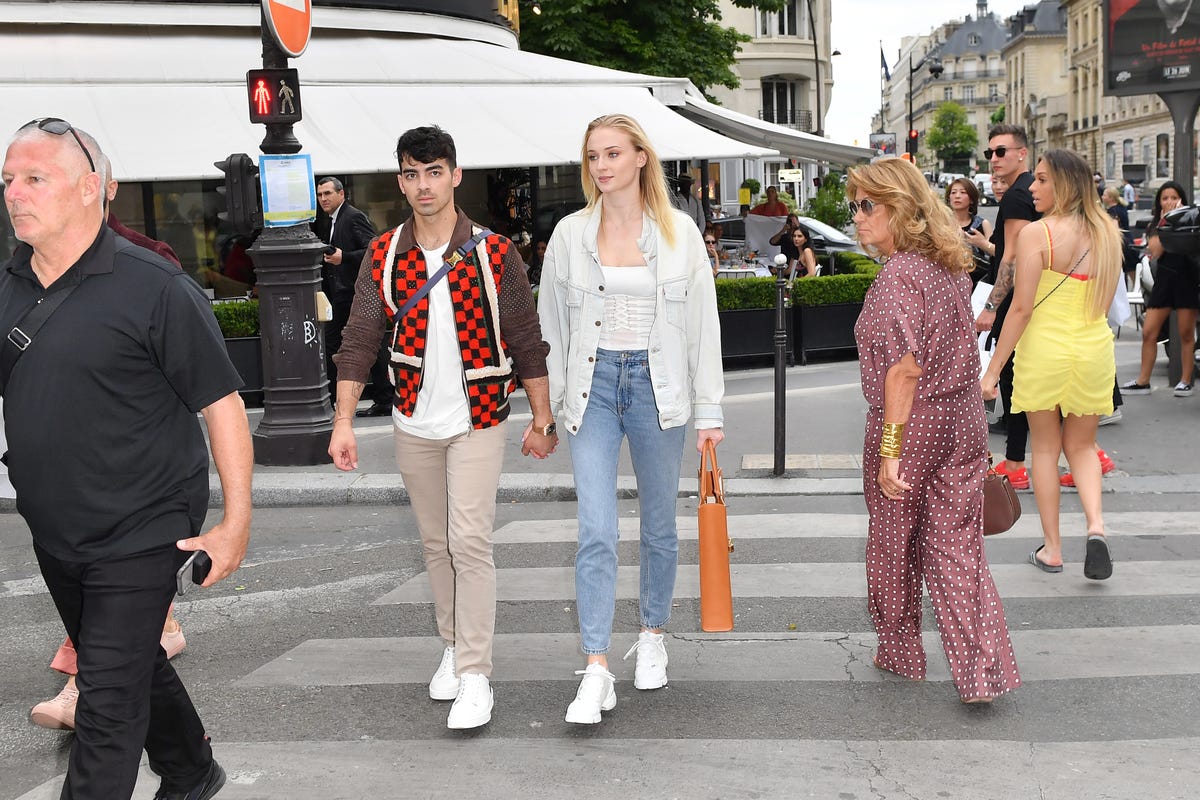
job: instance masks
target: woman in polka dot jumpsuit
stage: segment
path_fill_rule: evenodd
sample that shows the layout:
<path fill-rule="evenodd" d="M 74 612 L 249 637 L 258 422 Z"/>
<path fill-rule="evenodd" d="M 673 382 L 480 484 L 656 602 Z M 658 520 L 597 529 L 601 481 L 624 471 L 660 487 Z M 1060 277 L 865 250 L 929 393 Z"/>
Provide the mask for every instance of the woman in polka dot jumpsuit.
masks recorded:
<path fill-rule="evenodd" d="M 972 260 L 949 210 L 939 203 L 914 165 L 899 159 L 887 159 L 851 170 L 847 189 L 860 243 L 887 261 L 868 293 L 856 329 L 863 393 L 869 403 L 864 446 L 864 493 L 870 518 L 866 554 L 869 610 L 879 637 L 876 666 L 915 680 L 925 678 L 926 660 L 921 634 L 922 578 L 927 586 L 954 683 L 963 702 L 986 702 L 1021 685 L 1001 603 L 984 554 L 982 532 L 982 484 L 986 469 L 986 430 L 979 384 L 980 365 L 970 306 Z"/>

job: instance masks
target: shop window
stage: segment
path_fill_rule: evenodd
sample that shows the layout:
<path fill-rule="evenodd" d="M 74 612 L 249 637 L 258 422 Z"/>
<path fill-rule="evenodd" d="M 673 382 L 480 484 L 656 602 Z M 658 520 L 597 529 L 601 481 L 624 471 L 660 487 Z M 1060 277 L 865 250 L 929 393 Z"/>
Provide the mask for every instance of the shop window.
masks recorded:
<path fill-rule="evenodd" d="M 1167 178 L 1171 177 L 1170 172 L 1169 147 L 1170 139 L 1169 134 L 1159 134 L 1156 138 L 1156 177 L 1160 177 Z"/>

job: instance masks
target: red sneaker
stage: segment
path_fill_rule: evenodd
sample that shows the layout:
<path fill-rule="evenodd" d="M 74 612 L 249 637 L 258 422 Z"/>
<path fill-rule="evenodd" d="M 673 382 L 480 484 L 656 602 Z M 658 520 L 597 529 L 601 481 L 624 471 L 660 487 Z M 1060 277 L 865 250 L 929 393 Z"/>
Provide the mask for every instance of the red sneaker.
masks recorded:
<path fill-rule="evenodd" d="M 1000 474 L 1006 475 L 1014 489 L 1026 489 L 1030 488 L 1030 480 L 1028 474 L 1027 468 L 1023 467 L 1014 471 L 1009 471 L 1009 461 L 1002 461 L 994 467 L 994 471 Z"/>
<path fill-rule="evenodd" d="M 1103 449 L 1098 449 L 1097 454 L 1101 465 L 1102 475 L 1107 474 L 1113 471 L 1116 467 L 1115 463 L 1107 454 Z M 1067 472 L 1060 476 L 1060 485 L 1064 487 L 1076 487 L 1071 473 Z"/>

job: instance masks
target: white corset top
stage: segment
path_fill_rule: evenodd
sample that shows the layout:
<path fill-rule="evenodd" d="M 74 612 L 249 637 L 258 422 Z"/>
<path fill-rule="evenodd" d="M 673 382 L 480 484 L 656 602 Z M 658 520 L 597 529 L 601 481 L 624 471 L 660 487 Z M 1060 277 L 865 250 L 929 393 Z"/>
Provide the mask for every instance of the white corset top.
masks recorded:
<path fill-rule="evenodd" d="M 605 297 L 603 321 L 598 344 L 599 348 L 609 350 L 648 350 L 650 330 L 654 319 L 657 287 L 655 277 L 648 266 L 615 267 L 601 266 L 605 283 Z"/>

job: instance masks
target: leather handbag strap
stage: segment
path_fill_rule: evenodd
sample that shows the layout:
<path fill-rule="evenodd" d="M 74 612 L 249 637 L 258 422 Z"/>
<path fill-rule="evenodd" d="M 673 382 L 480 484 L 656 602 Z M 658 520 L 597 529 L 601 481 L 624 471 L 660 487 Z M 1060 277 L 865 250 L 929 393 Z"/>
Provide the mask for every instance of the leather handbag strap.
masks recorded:
<path fill-rule="evenodd" d="M 724 495 L 720 471 L 717 461 L 715 444 L 710 440 L 706 440 L 701 452 L 699 497 L 702 504 L 709 502 L 709 497 L 713 498 L 713 502 L 724 505 Z"/>
<path fill-rule="evenodd" d="M 18 360 L 32 342 L 34 337 L 50 317 L 80 284 L 72 283 L 49 295 L 43 296 L 9 331 L 0 351 L 0 395 L 5 391 L 9 377 Z"/>
<path fill-rule="evenodd" d="M 395 319 L 399 320 L 406 316 L 419 301 L 428 294 L 435 285 L 472 250 L 480 244 L 485 238 L 493 233 L 490 229 L 485 228 L 477 233 L 455 251 L 449 258 L 445 259 L 443 266 L 420 286 L 408 299 L 397 313 Z"/>

